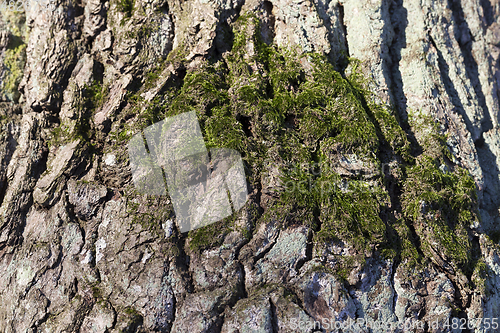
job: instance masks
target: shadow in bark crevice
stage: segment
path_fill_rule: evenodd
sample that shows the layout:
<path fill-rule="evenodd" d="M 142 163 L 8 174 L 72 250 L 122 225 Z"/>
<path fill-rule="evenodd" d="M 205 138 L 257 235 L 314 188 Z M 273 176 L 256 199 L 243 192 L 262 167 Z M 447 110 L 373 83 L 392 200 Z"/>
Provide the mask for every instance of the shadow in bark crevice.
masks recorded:
<path fill-rule="evenodd" d="M 403 90 L 403 84 L 402 75 L 400 70 L 401 50 L 406 47 L 406 29 L 408 25 L 408 13 L 407 9 L 403 7 L 403 0 L 397 0 L 389 4 L 390 22 L 384 22 L 382 37 L 391 35 L 391 28 L 394 32 L 394 36 L 393 40 L 385 40 L 382 42 L 388 46 L 390 60 L 383 58 L 384 77 L 389 86 L 393 106 L 394 106 L 400 118 L 406 123 L 408 117 L 407 108 L 407 100 Z M 407 130 L 408 126 L 404 129 Z"/>
<path fill-rule="evenodd" d="M 490 111 L 487 106 L 486 101 L 479 78 L 479 74 L 478 65 L 472 53 L 472 44 L 473 38 L 467 22 L 465 21 L 464 14 L 460 1 L 454 0 L 448 0 L 448 6 L 452 9 L 453 17 L 455 22 L 454 29 L 455 38 L 459 44 L 462 55 L 464 58 L 464 63 L 466 70 L 466 76 L 470 81 L 478 100 L 478 104 L 482 108 L 484 115 L 481 125 L 481 130 L 485 132 L 493 128 L 493 124 L 491 118 Z"/>

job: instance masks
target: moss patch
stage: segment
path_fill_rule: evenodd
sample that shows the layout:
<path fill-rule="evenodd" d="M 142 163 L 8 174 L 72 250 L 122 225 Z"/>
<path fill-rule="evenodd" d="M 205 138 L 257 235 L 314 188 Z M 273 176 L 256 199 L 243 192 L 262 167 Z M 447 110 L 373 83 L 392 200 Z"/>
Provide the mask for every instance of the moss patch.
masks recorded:
<path fill-rule="evenodd" d="M 269 168 L 269 161 L 279 167 L 281 188 L 272 197 L 256 224 L 274 219 L 283 227 L 294 224 L 308 225 L 314 232 L 314 242 L 327 242 L 341 240 L 350 244 L 361 253 L 378 249 L 385 257 L 415 264 L 434 258 L 437 251 L 457 267 L 472 272 L 475 262 L 471 257 L 468 225 L 477 217 L 477 201 L 473 179 L 466 171 L 452 163 L 445 137 L 432 119 L 421 115 L 409 115 L 409 125 L 417 138 L 411 142 L 389 106 L 376 104 L 356 60 L 351 59 L 349 75 L 339 73 L 324 55 L 306 54 L 267 45 L 260 40 L 259 23 L 254 15 L 241 15 L 233 28 L 233 47 L 221 60 L 204 62 L 198 69 L 190 70 L 177 81 L 170 80 L 162 87 L 161 92 L 151 103 L 145 103 L 139 96 L 132 102 L 140 113 L 136 126 L 144 128 L 167 117 L 190 111 L 196 111 L 208 147 L 224 147 L 238 150 L 243 158 L 251 191 L 262 187 L 261 178 Z M 188 233 L 191 249 L 200 250 L 221 244 L 223 238 L 233 227 L 233 217 Z M 368 173 L 340 173 L 337 163 L 347 156 L 353 160 L 345 163 L 349 169 L 362 164 Z M 148 89 L 159 79 L 158 72 L 152 72 L 146 80 Z M 388 173 L 376 169 L 389 162 L 394 163 Z M 174 60 L 170 56 L 161 67 Z M 350 266 L 338 264 L 340 270 Z"/>
<path fill-rule="evenodd" d="M 467 264 L 470 259 L 469 255 L 471 246 L 468 235 L 467 229 L 473 220 L 477 218 L 474 208 L 476 201 L 475 183 L 470 175 L 464 170 L 457 167 L 454 172 L 444 171 L 439 168 L 439 160 L 434 160 L 425 155 L 418 159 L 416 165 L 408 168 L 408 177 L 404 186 L 403 204 L 405 215 L 416 223 L 416 231 L 424 242 L 424 250 L 431 254 L 429 247 L 433 240 L 437 240 L 442 249 L 438 249 L 444 252 L 445 256 L 462 265 Z M 430 234 L 426 234 L 425 228 L 431 228 Z"/>
<path fill-rule="evenodd" d="M 131 17 L 135 2 L 134 0 L 118 0 L 117 3 L 117 7 L 120 11 L 124 13 L 127 18 Z"/>
<path fill-rule="evenodd" d="M 233 47 L 224 60 L 213 63 L 205 62 L 200 69 L 186 73 L 181 85 L 168 88 L 141 112 L 142 128 L 166 117 L 194 110 L 198 115 L 207 146 L 232 148 L 240 151 L 246 164 L 249 183 L 253 187 L 258 187 L 265 160 L 273 147 L 278 147 L 279 158 L 287 165 L 298 165 L 316 162 L 324 169 L 320 176 L 313 177 L 317 184 L 329 184 L 328 188 L 316 187 L 315 191 L 304 193 L 286 191 L 278 195 L 272 211 L 285 213 L 282 223 L 306 223 L 314 228 L 322 227 L 318 231 L 317 242 L 341 237 L 350 239 L 361 248 L 385 240 L 385 223 L 379 215 L 382 206 L 386 204 L 388 195 L 383 189 L 382 178 L 378 177 L 377 186 L 369 185 L 359 179 L 344 179 L 327 167 L 328 151 L 332 147 L 344 153 L 356 154 L 360 158 L 377 164 L 380 145 L 388 144 L 396 155 L 408 155 L 409 143 L 404 132 L 388 108 L 368 103 L 371 99 L 365 83 L 354 65 L 349 76 L 345 77 L 334 69 L 324 56 L 313 54 L 299 56 L 298 52 L 267 45 L 260 40 L 259 23 L 253 15 L 242 15 L 235 26 Z M 193 246 L 199 249 L 214 245 L 215 232 L 229 229 L 229 221 L 219 223 L 216 228 L 212 225 L 190 233 Z M 299 174 L 283 169 L 283 182 L 299 182 L 308 178 L 309 174 Z M 343 192 L 338 185 L 345 181 L 349 182 L 348 190 Z M 158 76 L 151 74 L 147 81 L 150 87 Z M 302 65 L 304 61 L 310 64 L 307 68 Z M 285 210 L 294 211 L 287 215 Z"/>
<path fill-rule="evenodd" d="M 127 212 L 131 219 L 131 223 L 136 224 L 140 224 L 145 230 L 149 230 L 160 237 L 163 233 L 161 226 L 157 221 L 165 221 L 171 217 L 173 213 L 173 208 L 169 198 L 155 196 L 145 195 L 140 196 L 136 195 L 135 190 L 125 195 L 131 199 L 127 201 Z"/>
<path fill-rule="evenodd" d="M 106 92 L 109 88 L 104 86 L 98 81 L 94 80 L 90 86 L 84 85 L 84 102 L 89 109 L 96 109 L 100 108 L 103 104 L 106 96 Z"/>
<path fill-rule="evenodd" d="M 201 251 L 213 247 L 220 246 L 224 240 L 224 238 L 229 232 L 233 230 L 234 224 L 234 217 L 228 217 L 220 221 L 195 230 L 189 231 L 189 246 L 191 250 L 196 251 Z"/>
<path fill-rule="evenodd" d="M 478 206 L 475 183 L 471 175 L 464 169 L 451 163 L 451 154 L 446 145 L 446 137 L 440 134 L 438 127 L 432 120 L 426 117 L 410 116 L 410 121 L 422 148 L 422 153 L 416 158 L 415 163 L 406 168 L 407 177 L 403 184 L 402 207 L 405 217 L 413 223 L 416 232 L 420 239 L 424 256 L 438 260 L 436 254 L 453 265 L 462 269 L 466 272 L 470 270 L 469 265 L 473 259 L 471 255 L 471 239 L 469 227 L 474 221 L 479 219 Z"/>
<path fill-rule="evenodd" d="M 12 38 L 14 38 L 5 52 L 4 65 L 7 69 L 3 89 L 7 97 L 12 101 L 16 101 L 20 98 L 20 94 L 18 90 L 18 86 L 23 76 L 24 67 L 26 60 L 26 44 L 20 41 L 20 39 L 15 36 Z"/>

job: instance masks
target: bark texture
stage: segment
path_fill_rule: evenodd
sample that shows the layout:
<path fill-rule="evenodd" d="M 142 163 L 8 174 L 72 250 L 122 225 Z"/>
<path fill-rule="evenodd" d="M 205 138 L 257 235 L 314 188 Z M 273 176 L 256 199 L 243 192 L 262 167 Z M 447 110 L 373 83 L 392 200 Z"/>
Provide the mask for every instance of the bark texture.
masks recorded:
<path fill-rule="evenodd" d="M 401 332 L 396 323 L 423 323 L 408 332 L 452 332 L 452 317 L 472 320 L 466 332 L 487 332 L 486 328 L 473 320 L 500 316 L 500 89 L 500 2 L 496 0 L 216 0 L 57 0 L 53 11 L 34 1 L 24 2 L 24 12 L 1 11 L 0 47 L 3 64 L 0 74 L 0 332 L 347 332 L 331 325 L 361 318 L 389 326 L 362 326 L 354 332 Z M 281 158 L 272 136 L 264 138 L 267 153 L 259 167 L 265 171 L 250 181 L 249 203 L 235 216 L 233 228 L 222 228 L 207 242 L 200 233 L 178 234 L 169 197 L 143 196 L 134 192 L 125 141 L 140 128 L 139 117 L 158 106 L 169 107 L 168 90 L 183 86 L 190 73 L 206 67 L 206 60 L 230 67 L 235 46 L 243 40 L 242 60 L 246 58 L 248 70 L 259 75 L 272 71 L 255 60 L 259 45 L 250 39 L 256 33 L 263 44 L 294 50 L 307 77 L 313 62 L 305 54 L 322 53 L 345 78 L 356 69 L 367 78 L 365 88 L 376 93 L 363 102 L 392 105 L 395 115 L 414 147 L 412 154 L 417 156 L 425 134 L 408 117 L 415 113 L 431 118 L 451 155 L 442 168 L 462 167 L 473 178 L 477 200 L 464 231 L 471 255 L 467 265 L 453 264 L 453 248 L 448 253 L 427 222 L 436 220 L 439 207 L 427 213 L 425 200 L 419 201 L 422 218 L 405 217 L 418 265 L 412 265 L 404 255 L 383 256 L 375 240 L 364 251 L 352 244 L 350 238 L 331 240 L 316 237 L 325 228 L 328 212 L 309 215 L 285 207 L 293 213 L 284 225 L 270 210 L 280 188 Z M 375 183 L 375 166 L 321 143 L 317 148 L 330 157 L 337 174 L 346 179 L 365 177 L 371 185 L 379 184 L 388 195 L 387 206 L 379 212 L 388 236 L 390 221 L 403 219 L 404 187 L 396 174 L 382 170 L 389 182 Z M 266 120 L 242 116 L 234 119 L 250 138 L 269 132 Z M 228 95 L 235 101 L 239 87 L 258 84 L 243 75 L 232 79 Z M 403 162 L 383 147 L 377 159 L 383 166 Z M 238 25 L 238 19 L 251 12 L 258 19 L 251 24 Z M 330 325 L 317 328 L 315 321 Z M 249 169 L 258 168 L 245 160 Z M 212 128 L 208 119 L 203 128 Z"/>

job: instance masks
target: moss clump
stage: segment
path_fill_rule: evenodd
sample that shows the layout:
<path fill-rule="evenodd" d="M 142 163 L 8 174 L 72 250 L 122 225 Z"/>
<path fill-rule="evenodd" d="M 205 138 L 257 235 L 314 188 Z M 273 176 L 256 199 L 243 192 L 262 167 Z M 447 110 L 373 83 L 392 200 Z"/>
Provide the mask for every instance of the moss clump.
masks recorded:
<path fill-rule="evenodd" d="M 486 288 L 486 280 L 492 273 L 490 269 L 483 259 L 479 259 L 481 260 L 478 260 L 474 268 L 474 270 L 472 276 L 472 281 L 474 285 L 474 287 L 482 293 L 488 296 L 488 291 Z"/>
<path fill-rule="evenodd" d="M 125 308 L 123 312 L 129 316 L 135 317 L 137 316 L 141 316 L 141 315 L 135 308 L 131 307 L 126 307 L 128 308 Z"/>
<path fill-rule="evenodd" d="M 473 179 L 461 168 L 452 164 L 446 140 L 430 117 L 409 115 L 409 123 L 417 139 L 411 142 L 389 106 L 376 104 L 356 61 L 351 59 L 349 75 L 338 73 L 323 55 L 305 54 L 268 45 L 260 41 L 259 22 L 253 15 L 241 15 L 234 27 L 233 49 L 224 55 L 224 59 L 212 63 L 207 61 L 200 68 L 189 71 L 177 82 L 169 81 L 154 100 L 143 108 L 139 117 L 140 127 L 146 127 L 166 117 L 190 111 L 196 111 L 208 147 L 223 147 L 237 149 L 243 156 L 248 181 L 252 189 L 263 187 L 261 180 L 271 163 L 279 167 L 280 191 L 271 194 L 264 213 L 254 215 L 264 222 L 274 219 L 282 227 L 297 224 L 308 225 L 315 233 L 314 242 L 344 241 L 352 245 L 361 253 L 378 249 L 387 257 L 416 264 L 441 253 L 457 267 L 466 268 L 471 262 L 468 226 L 477 216 L 477 203 Z M 226 234 L 234 228 L 234 218 L 227 218 L 222 221 L 190 232 L 189 239 L 192 250 L 201 250 L 221 244 Z M 338 162 L 348 156 L 353 162 L 344 162 L 348 169 L 361 165 L 369 172 L 348 174 L 339 172 Z M 397 168 L 387 173 L 375 170 L 382 164 L 393 160 Z M 159 76 L 153 73 L 147 78 L 147 87 L 152 86 Z M 138 98 L 134 103 L 146 103 Z"/>
<path fill-rule="evenodd" d="M 470 260 L 470 250 L 471 246 L 467 229 L 473 220 L 477 218 L 475 211 L 476 201 L 475 183 L 470 175 L 464 170 L 458 167 L 453 172 L 440 170 L 440 162 L 425 155 L 417 159 L 417 165 L 407 168 L 408 176 L 404 184 L 403 209 L 406 216 L 416 223 L 416 230 L 423 243 L 423 248 L 427 255 L 432 256 L 430 248 L 436 239 L 441 249 L 436 250 L 444 252 L 446 257 L 451 259 L 461 266 L 466 265 Z M 427 227 L 431 230 L 426 231 Z"/>
<path fill-rule="evenodd" d="M 152 88 L 153 87 L 153 83 L 159 78 L 159 69 L 157 69 L 146 73 L 146 77 L 145 88 L 148 89 Z"/>
<path fill-rule="evenodd" d="M 100 299 L 102 297 L 102 293 L 99 287 L 95 285 L 91 287 L 92 291 L 92 294 L 95 299 Z"/>
<path fill-rule="evenodd" d="M 133 307 L 129 306 L 129 307 L 124 308 L 122 313 L 119 313 L 118 318 L 118 323 L 121 328 L 119 332 L 122 333 L 129 333 L 136 332 L 138 328 L 142 325 L 144 320 L 142 314 Z"/>
<path fill-rule="evenodd" d="M 195 230 L 189 231 L 189 239 L 190 237 L 189 245 L 190 249 L 194 251 L 202 251 L 209 248 L 220 246 L 224 240 L 224 238 L 229 232 L 233 230 L 234 226 L 234 218 L 231 216 L 220 221 Z"/>
<path fill-rule="evenodd" d="M 93 148 L 95 144 L 94 134 L 95 134 L 93 119 L 94 111 L 103 105 L 106 95 L 106 88 L 98 81 L 94 80 L 90 85 L 85 85 L 79 98 L 76 108 L 77 120 L 64 123 L 52 130 L 49 139 L 49 145 L 59 145 L 76 140 L 80 140 L 90 144 Z"/>
<path fill-rule="evenodd" d="M 334 185 L 349 180 L 349 189 L 343 192 L 338 186 L 305 193 L 288 192 L 278 194 L 270 209 L 274 211 L 281 210 L 285 213 L 281 223 L 306 223 L 316 229 L 322 224 L 317 239 L 322 241 L 344 237 L 354 241 L 360 248 L 366 248 L 369 244 L 382 242 L 385 238 L 385 223 L 379 215 L 382 206 L 387 203 L 387 194 L 382 188 L 382 178 L 378 175 L 377 186 L 368 186 L 360 179 L 343 179 L 336 173 L 326 168 L 330 146 L 345 154 L 354 154 L 376 166 L 380 146 L 387 142 L 397 155 L 408 154 L 409 143 L 404 132 L 388 109 L 369 103 L 370 97 L 364 83 L 355 66 L 348 77 L 342 76 L 324 56 L 313 54 L 299 56 L 298 52 L 267 45 L 260 40 L 259 23 L 253 15 L 242 15 L 236 23 L 233 47 L 224 60 L 213 63 L 204 63 L 201 68 L 187 73 L 180 86 L 174 85 L 165 89 L 163 95 L 158 97 L 143 110 L 140 116 L 144 128 L 166 117 L 194 110 L 198 115 L 207 146 L 232 148 L 240 151 L 247 166 L 247 176 L 252 187 L 258 187 L 265 160 L 270 157 L 270 151 L 277 148 L 278 158 L 286 164 L 299 165 L 312 162 L 324 163 L 323 175 L 314 177 L 318 184 Z M 213 246 L 216 233 L 230 228 L 229 220 L 216 226 L 208 226 L 190 234 L 193 246 L 199 249 Z M 308 174 L 294 174 L 282 169 L 285 175 L 282 182 L 307 180 Z M 153 73 L 147 81 L 150 86 L 156 78 Z M 300 62 L 305 61 L 311 64 L 307 70 Z"/>
<path fill-rule="evenodd" d="M 71 141 L 71 129 L 65 126 L 59 126 L 52 129 L 52 130 L 49 135 L 48 141 L 48 145 L 49 147 L 54 146 L 59 146 Z"/>
<path fill-rule="evenodd" d="M 396 118 L 388 107 L 384 105 L 380 105 L 372 102 L 369 107 L 375 119 L 376 126 L 381 133 L 382 141 L 382 145 L 387 145 L 406 162 L 410 163 L 414 160 L 411 154 L 411 148 L 410 143 L 405 132 L 399 124 Z"/>
<path fill-rule="evenodd" d="M 126 123 L 123 124 L 119 124 L 121 125 L 113 131 L 110 132 L 110 138 L 116 142 L 118 144 L 125 143 L 123 142 L 128 142 L 132 137 L 134 133 L 133 128 L 134 127 Z"/>
<path fill-rule="evenodd" d="M 440 134 L 438 128 L 427 117 L 420 117 L 416 120 L 413 115 L 411 121 L 423 151 L 416 159 L 415 164 L 406 168 L 407 177 L 403 184 L 402 207 L 405 217 L 413 223 L 417 234 L 420 239 L 424 256 L 437 260 L 436 253 L 457 267 L 466 270 L 471 260 L 471 245 L 469 231 L 469 227 L 474 221 L 479 219 L 477 207 L 478 207 L 475 183 L 471 175 L 464 169 L 458 166 L 453 166 L 449 160 L 452 156 L 446 145 L 446 137 Z"/>
<path fill-rule="evenodd" d="M 390 259 L 408 263 L 408 267 L 422 267 L 423 259 L 418 247 L 418 240 L 413 236 L 412 231 L 409 226 L 411 223 L 402 218 L 393 221 L 389 221 L 387 231 L 387 241 L 381 244 L 380 251 L 383 256 Z"/>
<path fill-rule="evenodd" d="M 52 129 L 49 135 L 48 142 L 48 147 L 55 146 L 59 146 L 76 140 L 80 140 L 89 144 L 92 152 L 94 148 L 94 144 L 91 139 L 93 134 L 93 128 L 91 124 L 91 120 L 89 115 L 83 114 L 78 121 L 70 124 L 63 124 L 59 126 Z"/>
<path fill-rule="evenodd" d="M 343 283 L 347 283 L 349 276 L 354 268 L 358 266 L 363 266 L 365 263 L 365 258 L 361 256 L 344 256 L 340 255 L 336 257 L 338 261 L 336 269 L 333 274 Z"/>
<path fill-rule="evenodd" d="M 451 153 L 447 145 L 447 135 L 441 133 L 440 124 L 434 120 L 431 116 L 410 110 L 408 116 L 408 125 L 411 126 L 412 130 L 415 134 L 415 145 L 413 153 L 415 155 L 423 155 L 428 156 L 434 159 L 446 159 L 451 161 L 453 158 Z"/>
<path fill-rule="evenodd" d="M 89 109 L 97 109 L 101 107 L 104 103 L 107 88 L 98 81 L 94 80 L 90 85 L 85 85 L 83 91 L 84 98 L 84 102 Z"/>
<path fill-rule="evenodd" d="M 12 101 L 17 101 L 20 96 L 18 89 L 19 84 L 23 76 L 24 67 L 26 60 L 26 45 L 19 38 L 14 36 L 13 40 L 5 51 L 4 64 L 7 70 L 5 75 L 6 77 L 4 82 L 3 89 L 7 97 Z"/>
<path fill-rule="evenodd" d="M 323 193 L 323 197 L 321 200 L 321 210 L 319 218 L 322 223 L 322 227 L 317 236 L 317 241 L 325 241 L 331 239 L 346 240 L 359 249 L 369 249 L 369 245 L 380 243 L 385 239 L 386 227 L 379 214 L 381 210 L 381 204 L 386 193 L 378 187 L 371 188 L 359 181 L 352 181 L 347 184 L 347 188 L 343 191 L 339 186 L 335 186 L 333 190 Z"/>

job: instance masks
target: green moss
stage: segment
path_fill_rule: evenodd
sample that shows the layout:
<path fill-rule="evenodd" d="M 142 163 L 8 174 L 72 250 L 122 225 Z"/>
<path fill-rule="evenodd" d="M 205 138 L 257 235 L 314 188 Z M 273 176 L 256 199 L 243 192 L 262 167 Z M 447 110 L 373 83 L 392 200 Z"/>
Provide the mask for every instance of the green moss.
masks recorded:
<path fill-rule="evenodd" d="M 208 147 L 224 147 L 236 149 L 241 153 L 248 169 L 249 183 L 254 186 L 258 186 L 265 159 L 270 148 L 278 147 L 280 158 L 286 163 L 298 164 L 325 159 L 319 152 L 318 147 L 334 146 L 340 151 L 354 153 L 363 158 L 376 160 L 380 144 L 387 142 L 395 149 L 395 154 L 406 154 L 409 146 L 404 133 L 393 116 L 386 109 L 366 103 L 369 99 L 368 92 L 363 88 L 359 73 L 355 69 L 347 79 L 336 71 L 323 55 L 311 54 L 304 56 L 313 68 L 307 72 L 300 63 L 299 53 L 293 50 L 285 50 L 267 45 L 260 40 L 259 23 L 254 15 L 241 15 L 234 29 L 234 41 L 232 49 L 223 62 L 203 64 L 200 69 L 187 73 L 180 87 L 173 86 L 143 109 L 140 118 L 144 119 L 144 127 L 169 116 L 193 110 L 197 112 L 205 139 Z M 351 239 L 362 248 L 384 240 L 386 227 L 379 214 L 381 208 L 387 201 L 387 193 L 374 187 L 367 187 L 362 181 L 351 180 L 349 191 L 343 192 L 337 184 L 345 181 L 333 172 L 327 172 L 315 180 L 319 184 L 328 183 L 331 187 L 324 189 L 318 186 L 315 191 L 307 193 L 289 192 L 279 196 L 278 202 L 287 202 L 291 205 L 272 204 L 268 214 L 280 210 L 294 211 L 290 214 L 284 214 L 280 220 L 285 224 L 300 220 L 314 228 L 318 227 L 320 220 L 323 226 L 316 239 L 322 241 L 339 236 Z M 221 240 L 216 236 L 231 226 L 215 224 L 190 233 L 193 248 L 200 249 L 215 245 Z M 308 174 L 294 174 L 284 169 L 286 175 L 283 180 L 292 182 L 307 181 Z M 148 86 L 158 78 L 154 71 L 147 80 Z M 254 53 L 248 56 L 249 45 L 253 45 Z"/>
<path fill-rule="evenodd" d="M 94 299 L 98 300 L 102 300 L 103 296 L 102 291 L 99 285 L 101 283 L 99 282 L 93 282 L 95 283 L 90 283 L 90 287 L 92 291 L 92 296 L 93 294 Z"/>
<path fill-rule="evenodd" d="M 120 333 L 129 333 L 136 332 L 139 326 L 143 325 L 143 317 L 140 312 L 130 306 L 125 308 L 122 310 L 123 316 L 118 315 L 118 323 L 121 327 L 126 326 L 122 329 L 120 329 Z"/>
<path fill-rule="evenodd" d="M 319 273 L 330 274 L 334 275 L 338 272 L 322 264 L 318 264 L 309 269 L 304 275 L 307 275 L 311 273 Z"/>
<path fill-rule="evenodd" d="M 410 228 L 404 219 L 399 219 L 389 224 L 387 242 L 382 244 L 380 249 L 381 253 L 387 257 L 394 256 L 390 259 L 393 259 L 408 263 L 409 267 L 420 267 L 423 259 L 417 248 L 417 240 L 413 236 Z"/>
<path fill-rule="evenodd" d="M 106 96 L 107 87 L 103 86 L 99 81 L 94 80 L 90 86 L 86 85 L 84 87 L 84 97 L 85 101 L 84 102 L 88 108 L 92 109 L 96 109 L 100 108 L 103 104 Z"/>
<path fill-rule="evenodd" d="M 325 241 L 331 239 L 347 240 L 360 249 L 368 249 L 371 244 L 379 243 L 385 240 L 385 231 L 386 227 L 379 215 L 384 194 L 378 187 L 371 188 L 358 181 L 350 181 L 346 190 L 342 190 L 337 184 L 331 191 L 323 193 L 323 197 L 321 200 L 321 210 L 319 218 L 322 223 L 322 227 L 317 236 L 317 241 Z"/>
<path fill-rule="evenodd" d="M 176 67 L 180 64 L 184 63 L 186 57 L 188 56 L 189 52 L 184 42 L 182 42 L 179 46 L 171 51 L 167 56 L 166 61 L 177 65 Z"/>
<path fill-rule="evenodd" d="M 468 227 L 475 220 L 479 219 L 475 183 L 472 177 L 464 168 L 450 164 L 451 154 L 446 144 L 446 136 L 441 134 L 438 125 L 428 117 L 420 115 L 410 114 L 409 121 L 415 133 L 420 146 L 421 155 L 416 158 L 415 163 L 406 168 L 407 177 L 403 184 L 402 207 L 405 217 L 413 222 L 417 234 L 421 241 L 423 254 L 427 257 L 433 258 L 436 251 L 455 266 L 467 271 L 471 261 L 475 259 L 471 255 L 471 244 Z"/>
<path fill-rule="evenodd" d="M 74 122 L 67 124 L 63 124 L 51 130 L 48 140 L 48 146 L 59 146 L 76 140 L 80 140 L 89 144 L 90 148 L 90 152 L 94 153 L 94 143 L 92 142 L 93 130 L 91 123 L 92 120 L 89 114 L 86 112 L 82 113 L 80 119 Z"/>
<path fill-rule="evenodd" d="M 416 134 L 416 138 L 420 147 L 416 150 L 416 154 L 420 154 L 424 152 L 427 157 L 442 159 L 445 158 L 452 160 L 452 155 L 446 143 L 447 141 L 447 136 L 441 133 L 440 126 L 432 117 L 421 112 L 417 112 L 410 110 L 408 114 L 408 122 L 412 129 Z"/>
<path fill-rule="evenodd" d="M 126 195 L 132 199 L 127 201 L 127 213 L 131 218 L 131 223 L 141 225 L 143 229 L 151 231 L 159 237 L 163 234 L 161 227 L 160 221 L 165 221 L 171 217 L 173 213 L 173 207 L 168 198 L 155 196 L 145 195 L 139 196 L 134 190 L 134 194 L 128 194 Z"/>
<path fill-rule="evenodd" d="M 189 231 L 189 246 L 192 251 L 196 251 L 200 252 L 206 249 L 218 246 L 220 246 L 224 240 L 225 236 L 234 229 L 234 225 L 235 219 L 233 215 L 215 223 L 205 226 L 201 228 Z"/>
<path fill-rule="evenodd" d="M 417 164 L 407 169 L 408 177 L 404 183 L 403 204 L 403 210 L 407 218 L 417 222 L 416 230 L 422 240 L 427 255 L 432 256 L 429 247 L 433 240 L 437 240 L 445 255 L 461 266 L 466 265 L 470 259 L 470 250 L 471 246 L 468 235 L 467 229 L 473 219 L 477 218 L 475 210 L 477 203 L 475 184 L 471 176 L 463 169 L 458 167 L 452 172 L 441 170 L 439 161 L 425 155 L 417 160 Z M 427 232 L 425 228 L 430 228 L 431 232 Z"/>
<path fill-rule="evenodd" d="M 482 294 L 486 294 L 489 292 L 486 288 L 486 280 L 492 273 L 490 269 L 483 259 L 479 259 L 481 260 L 478 260 L 474 268 L 474 270 L 472 276 L 472 281 L 476 290 L 479 290 Z"/>
<path fill-rule="evenodd" d="M 95 144 L 93 120 L 94 110 L 102 106 L 104 102 L 106 88 L 102 86 L 99 82 L 94 81 L 91 85 L 84 87 L 82 95 L 76 107 L 76 112 L 78 119 L 74 121 L 69 121 L 60 125 L 52 130 L 49 136 L 48 145 L 60 145 L 77 140 L 81 140 L 89 144 L 93 150 Z"/>
<path fill-rule="evenodd" d="M 135 308 L 131 307 L 126 307 L 123 312 L 129 316 L 140 316 L 140 314 Z"/>
<path fill-rule="evenodd" d="M 131 139 L 134 134 L 134 132 L 130 125 L 124 123 L 121 127 L 116 130 L 110 132 L 110 138 L 118 143 L 122 143 L 127 142 Z"/>
<path fill-rule="evenodd" d="M 26 63 L 26 45 L 19 38 L 15 37 L 5 52 L 4 63 L 7 70 L 3 88 L 8 98 L 13 101 L 17 101 L 20 95 L 18 91 L 18 86 L 23 76 L 25 61 Z"/>
<path fill-rule="evenodd" d="M 281 180 L 285 190 L 274 194 L 262 216 L 254 215 L 263 222 L 275 219 L 282 228 L 297 223 L 308 225 L 315 233 L 314 242 L 345 241 L 362 252 L 377 249 L 386 257 L 416 265 L 433 256 L 434 243 L 457 267 L 466 267 L 471 261 L 468 225 L 477 217 L 477 201 L 473 179 L 461 168 L 451 163 L 451 154 L 437 124 L 430 117 L 410 113 L 409 124 L 417 139 L 411 142 L 391 108 L 385 105 L 376 104 L 356 60 L 351 59 L 350 74 L 346 76 L 336 71 L 326 57 L 316 54 L 304 54 L 267 45 L 260 40 L 259 22 L 253 14 L 243 14 L 235 24 L 232 50 L 224 55 L 224 60 L 203 63 L 200 68 L 188 71 L 182 79 L 167 84 L 153 101 L 146 103 L 138 92 L 128 98 L 134 109 L 140 112 L 137 123 L 141 129 L 167 117 L 190 111 L 196 111 L 207 147 L 223 147 L 236 149 L 242 154 L 250 187 L 261 187 L 261 178 L 269 160 L 281 166 Z M 221 244 L 225 235 L 234 228 L 233 216 L 223 221 L 189 232 L 190 249 L 199 251 Z M 390 170 L 393 176 L 374 172 L 370 175 L 340 175 L 331 164 L 347 153 L 375 168 L 388 161 L 400 162 L 396 170 Z M 150 89 L 167 63 L 178 61 L 185 49 L 181 47 L 156 69 L 148 74 L 144 89 Z M 131 130 L 124 125 L 115 131 L 116 140 L 126 140 Z M 321 171 L 317 173 L 296 166 L 315 164 Z M 350 265 L 340 264 L 340 276 L 347 275 Z M 395 190 L 386 190 L 389 180 L 394 183 Z M 153 215 L 139 215 L 143 218 L 154 219 Z M 302 66 L 305 61 L 311 66 Z"/>
<path fill-rule="evenodd" d="M 231 114 L 231 110 L 229 106 L 223 106 L 225 107 L 212 109 L 212 116 L 206 119 L 204 128 L 207 148 L 215 147 L 220 148 L 224 147 L 234 149 L 241 151 L 245 151 L 245 135 L 241 123 L 236 120 Z"/>
<path fill-rule="evenodd" d="M 411 154 L 411 148 L 410 143 L 405 132 L 400 125 L 393 114 L 393 112 L 386 106 L 373 103 L 370 105 L 370 109 L 373 113 L 378 128 L 384 141 L 383 144 L 386 144 L 390 146 L 392 150 L 402 157 L 404 161 L 409 163 L 413 161 L 413 157 Z"/>
<path fill-rule="evenodd" d="M 159 78 L 159 74 L 161 73 L 161 66 L 160 69 L 157 69 L 146 73 L 146 77 L 145 88 L 148 89 L 152 88 L 155 81 Z"/>
<path fill-rule="evenodd" d="M 367 260 L 361 255 L 355 256 L 351 256 L 337 255 L 336 258 L 337 262 L 335 268 L 332 272 L 335 277 L 342 283 L 347 284 L 349 276 L 355 267 L 364 266 Z"/>
<path fill-rule="evenodd" d="M 127 18 L 131 17 L 135 2 L 134 0 L 118 0 L 117 4 L 117 8 L 122 12 L 124 13 Z"/>
<path fill-rule="evenodd" d="M 48 145 L 49 147 L 62 145 L 65 143 L 70 142 L 71 132 L 70 128 L 69 128 L 65 126 L 58 126 L 53 129 L 50 134 L 48 140 Z"/>

